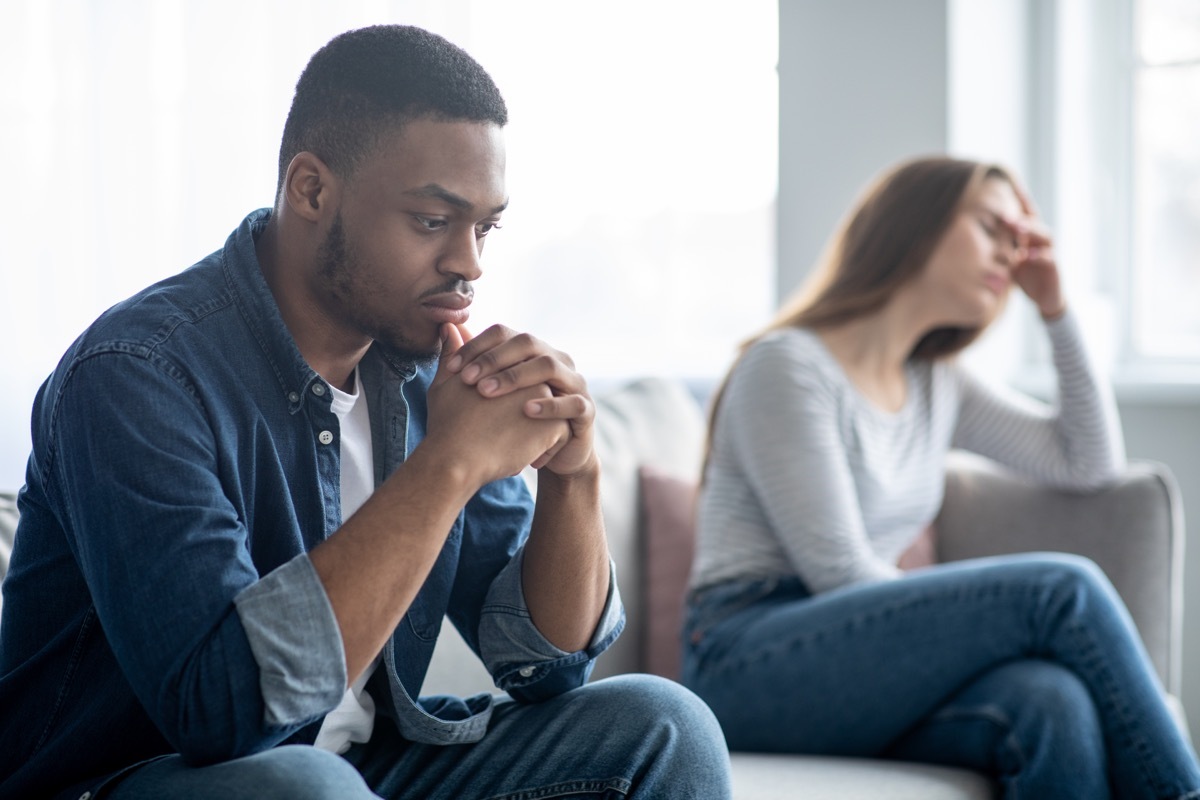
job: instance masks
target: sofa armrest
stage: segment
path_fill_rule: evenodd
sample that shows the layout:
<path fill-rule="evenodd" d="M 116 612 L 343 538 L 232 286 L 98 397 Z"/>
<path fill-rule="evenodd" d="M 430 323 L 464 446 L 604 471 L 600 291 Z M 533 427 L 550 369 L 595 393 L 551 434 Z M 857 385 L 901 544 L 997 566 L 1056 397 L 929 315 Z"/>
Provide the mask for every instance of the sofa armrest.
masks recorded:
<path fill-rule="evenodd" d="M 1181 688 L 1182 596 L 1184 527 L 1182 503 L 1176 482 L 1167 465 L 1149 461 L 1133 461 L 1118 482 L 1095 493 L 1070 492 L 1037 486 L 979 457 L 953 452 L 949 464 L 943 507 L 935 523 L 939 562 L 1029 551 L 1056 551 L 1080 554 L 1096 562 L 1110 578 L 1129 610 L 1167 691 L 1178 696 Z"/>

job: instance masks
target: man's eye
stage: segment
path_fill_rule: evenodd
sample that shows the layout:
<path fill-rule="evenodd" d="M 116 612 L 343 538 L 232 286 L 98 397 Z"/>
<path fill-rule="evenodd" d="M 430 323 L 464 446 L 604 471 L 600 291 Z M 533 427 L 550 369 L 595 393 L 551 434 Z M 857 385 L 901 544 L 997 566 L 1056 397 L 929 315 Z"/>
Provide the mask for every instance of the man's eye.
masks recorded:
<path fill-rule="evenodd" d="M 498 230 L 502 227 L 496 222 L 484 222 L 477 225 L 476 228 L 477 236 L 484 237 L 494 230 Z"/>
<path fill-rule="evenodd" d="M 438 230 L 444 227 L 446 224 L 445 220 L 436 219 L 415 215 L 415 219 L 425 228 L 429 230 Z"/>

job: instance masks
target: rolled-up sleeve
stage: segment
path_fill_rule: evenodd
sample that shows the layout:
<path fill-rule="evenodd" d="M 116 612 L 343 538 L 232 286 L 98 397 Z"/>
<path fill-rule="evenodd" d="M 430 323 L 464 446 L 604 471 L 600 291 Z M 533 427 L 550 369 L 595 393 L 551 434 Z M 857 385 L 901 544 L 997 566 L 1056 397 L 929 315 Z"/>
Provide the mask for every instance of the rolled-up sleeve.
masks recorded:
<path fill-rule="evenodd" d="M 525 600 L 521 579 L 524 550 L 522 548 L 492 582 L 482 609 L 480 624 L 480 650 L 485 665 L 499 686 L 518 701 L 533 702 L 546 699 L 586 684 L 596 657 L 610 646 L 623 630 L 625 619 L 614 566 L 610 559 L 609 591 L 601 616 L 587 648 L 576 652 L 566 652 L 551 644 L 536 628 Z"/>
<path fill-rule="evenodd" d="M 300 554 L 237 594 L 234 601 L 252 652 L 259 668 L 259 680 L 264 706 L 265 724 L 276 727 L 297 726 L 325 713 L 336 705 L 345 692 L 347 676 L 340 632 L 331 604 L 307 554 Z"/>

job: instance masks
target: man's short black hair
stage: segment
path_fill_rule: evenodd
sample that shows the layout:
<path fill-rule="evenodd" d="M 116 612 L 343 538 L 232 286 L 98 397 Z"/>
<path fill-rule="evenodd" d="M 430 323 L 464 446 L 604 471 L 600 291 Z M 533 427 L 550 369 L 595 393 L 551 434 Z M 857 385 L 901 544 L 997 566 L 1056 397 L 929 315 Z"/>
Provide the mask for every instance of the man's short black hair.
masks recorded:
<path fill-rule="evenodd" d="M 289 163 L 298 152 L 313 152 L 340 177 L 348 177 L 382 137 L 409 120 L 425 116 L 446 121 L 490 122 L 502 126 L 507 123 L 507 107 L 491 77 L 469 54 L 439 35 L 412 26 L 380 25 L 349 31 L 334 38 L 311 57 L 298 82 L 281 141 L 277 192 L 282 186 Z"/>

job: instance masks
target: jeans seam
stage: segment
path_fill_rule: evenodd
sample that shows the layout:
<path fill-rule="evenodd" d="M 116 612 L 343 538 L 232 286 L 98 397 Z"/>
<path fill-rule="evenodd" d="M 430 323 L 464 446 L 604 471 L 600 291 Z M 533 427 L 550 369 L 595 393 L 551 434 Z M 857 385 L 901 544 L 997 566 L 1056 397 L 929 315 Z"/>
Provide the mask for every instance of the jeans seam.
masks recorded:
<path fill-rule="evenodd" d="M 586 779 L 566 781 L 535 788 L 521 790 L 490 796 L 485 800 L 542 800 L 594 794 L 598 796 L 602 792 L 619 792 L 622 796 L 627 795 L 632 785 L 629 780 L 618 777 L 611 777 L 606 779 Z"/>
<path fill-rule="evenodd" d="M 1145 780 L 1159 791 L 1169 791 L 1153 756 L 1154 750 L 1140 733 L 1142 727 L 1137 724 L 1117 683 L 1105 665 L 1103 657 L 1098 656 L 1098 649 L 1086 626 L 1081 625 L 1073 618 L 1064 626 L 1064 630 L 1075 643 L 1074 649 L 1080 654 L 1080 658 L 1089 662 L 1089 668 L 1098 684 L 1103 687 L 1105 695 L 1102 702 L 1111 709 L 1119 724 L 1120 735 L 1127 744 L 1129 751 L 1136 755 L 1136 763 Z M 1069 664 L 1069 659 L 1061 662 Z"/>
<path fill-rule="evenodd" d="M 1011 719 L 997 708 L 986 706 L 971 707 L 945 708 L 935 713 L 933 719 L 937 721 L 947 721 L 952 722 L 961 720 L 986 722 L 1005 732 L 1003 745 L 1014 758 L 1017 768 L 1013 776 L 1019 776 L 1026 768 L 1028 760 L 1019 740 L 1013 732 L 1013 725 Z M 1007 800 L 1018 800 L 1021 796 L 1020 788 L 1009 783 L 1006 787 L 1008 791 Z"/>

